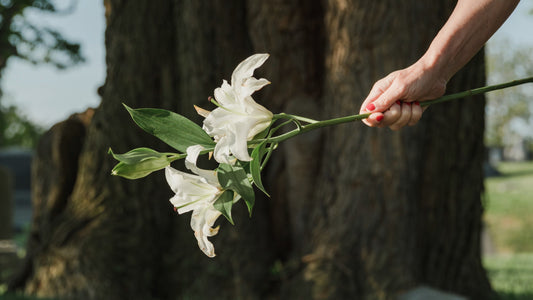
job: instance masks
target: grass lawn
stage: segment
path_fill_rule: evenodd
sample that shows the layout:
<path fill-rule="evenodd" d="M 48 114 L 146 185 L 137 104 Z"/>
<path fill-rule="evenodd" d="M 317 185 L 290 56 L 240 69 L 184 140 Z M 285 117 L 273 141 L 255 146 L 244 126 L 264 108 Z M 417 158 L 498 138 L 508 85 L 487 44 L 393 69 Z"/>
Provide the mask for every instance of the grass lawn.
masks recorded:
<path fill-rule="evenodd" d="M 518 300 L 533 299 L 533 162 L 526 162 L 514 163 L 506 162 L 496 166 L 503 176 L 488 178 L 485 183 L 486 193 L 484 199 L 485 203 L 485 221 L 497 252 L 497 254 L 485 257 L 484 264 L 487 269 L 492 284 L 496 291 L 501 295 L 502 299 L 509 300 L 514 299 Z"/>
<path fill-rule="evenodd" d="M 487 269 L 489 277 L 494 288 L 500 295 L 503 300 L 529 300 L 533 299 L 533 253 L 523 254 L 501 255 L 486 257 L 484 260 L 484 264 Z"/>

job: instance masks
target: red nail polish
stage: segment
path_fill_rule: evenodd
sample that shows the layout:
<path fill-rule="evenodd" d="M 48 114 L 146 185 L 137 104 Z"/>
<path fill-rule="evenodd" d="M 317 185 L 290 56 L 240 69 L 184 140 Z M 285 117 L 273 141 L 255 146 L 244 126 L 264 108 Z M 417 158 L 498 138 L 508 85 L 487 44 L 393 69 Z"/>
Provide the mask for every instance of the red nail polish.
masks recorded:
<path fill-rule="evenodd" d="M 376 117 L 376 121 L 381 122 L 379 121 L 383 121 L 381 120 L 385 117 L 382 115 L 380 115 Z"/>
<path fill-rule="evenodd" d="M 375 110 L 375 105 L 372 103 L 371 103 L 367 105 L 366 108 L 368 111 L 372 111 Z"/>
<path fill-rule="evenodd" d="M 401 101 L 399 99 L 398 101 L 397 99 L 396 104 L 401 105 Z"/>
<path fill-rule="evenodd" d="M 415 101 L 414 103 L 415 105 L 419 105 L 421 104 L 417 101 Z"/>

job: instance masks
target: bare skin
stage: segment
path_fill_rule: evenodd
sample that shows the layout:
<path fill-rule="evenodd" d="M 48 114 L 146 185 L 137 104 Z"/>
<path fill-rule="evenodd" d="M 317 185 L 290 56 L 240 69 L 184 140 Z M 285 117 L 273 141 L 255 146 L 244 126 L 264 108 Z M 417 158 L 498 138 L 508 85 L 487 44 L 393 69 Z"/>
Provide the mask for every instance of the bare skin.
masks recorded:
<path fill-rule="evenodd" d="M 372 113 L 369 118 L 365 119 L 364 123 L 371 127 L 388 127 L 393 130 L 398 130 L 408 125 L 415 125 L 420 119 L 424 110 L 419 104 L 422 101 L 438 98 L 444 94 L 448 80 L 474 56 L 494 33 L 506 20 L 518 4 L 520 0 L 458 0 L 457 4 L 449 19 L 436 36 L 425 54 L 414 64 L 404 69 L 392 72 L 384 78 L 376 82 L 361 107 L 360 113 Z"/>

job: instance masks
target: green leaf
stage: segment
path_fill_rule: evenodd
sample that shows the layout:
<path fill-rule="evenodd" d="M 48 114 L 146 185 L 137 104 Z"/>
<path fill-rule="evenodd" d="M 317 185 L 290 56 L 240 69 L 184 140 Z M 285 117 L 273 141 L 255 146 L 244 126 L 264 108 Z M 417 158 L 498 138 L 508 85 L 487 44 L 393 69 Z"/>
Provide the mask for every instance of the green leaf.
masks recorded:
<path fill-rule="evenodd" d="M 214 202 L 213 206 L 224 215 L 229 222 L 233 225 L 234 225 L 234 221 L 233 221 L 231 213 L 233 204 L 234 192 L 230 190 L 227 190 L 222 193 L 222 195 Z"/>
<path fill-rule="evenodd" d="M 255 196 L 253 188 L 248 178 L 247 174 L 239 163 L 238 161 L 235 165 L 224 164 L 220 164 L 217 170 L 217 175 L 219 182 L 223 189 L 229 189 L 240 195 L 243 199 L 247 205 L 250 216 L 255 202 Z"/>
<path fill-rule="evenodd" d="M 250 163 L 250 171 L 255 185 L 264 193 L 268 196 L 270 197 L 270 196 L 266 191 L 262 183 L 261 174 L 261 164 L 263 157 L 266 153 L 265 148 L 266 144 L 266 140 L 253 149 L 251 156 L 252 160 Z"/>
<path fill-rule="evenodd" d="M 124 104 L 125 108 L 127 109 L 135 123 L 141 128 L 147 132 L 155 136 L 178 151 L 185 152 L 188 147 L 194 145 L 200 145 L 207 149 L 215 147 L 215 143 L 207 133 L 199 126 L 190 120 L 180 115 L 170 111 L 162 109 L 145 108 L 133 109 Z"/>
<path fill-rule="evenodd" d="M 129 179 L 136 179 L 144 177 L 153 172 L 161 169 L 169 165 L 172 159 L 167 156 L 168 154 L 158 152 L 149 148 L 137 148 L 123 154 L 115 154 L 111 149 L 107 152 L 120 162 L 113 168 L 112 173 L 114 175 L 120 176 Z"/>
<path fill-rule="evenodd" d="M 130 164 L 123 162 L 119 162 L 112 170 L 112 175 L 117 175 L 129 179 L 136 179 L 144 177 L 155 171 L 159 170 L 164 168 L 170 164 L 170 160 L 165 156 L 157 158 L 157 157 L 148 158 L 144 160 L 134 164 Z"/>
<path fill-rule="evenodd" d="M 149 148 L 141 147 L 143 148 L 137 148 L 129 151 L 129 152 L 122 154 L 114 154 L 110 147 L 108 153 L 110 154 L 117 160 L 124 163 L 129 164 L 135 164 L 143 161 L 149 159 L 165 157 L 168 155 L 161 153 Z"/>

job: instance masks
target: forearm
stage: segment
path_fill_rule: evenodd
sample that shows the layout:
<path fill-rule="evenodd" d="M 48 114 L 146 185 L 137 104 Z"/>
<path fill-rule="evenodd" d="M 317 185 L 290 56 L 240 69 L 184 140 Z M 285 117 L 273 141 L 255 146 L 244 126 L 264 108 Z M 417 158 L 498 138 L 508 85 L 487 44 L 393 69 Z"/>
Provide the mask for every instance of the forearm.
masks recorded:
<path fill-rule="evenodd" d="M 421 59 L 424 65 L 433 70 L 441 76 L 442 80 L 447 81 L 473 57 L 482 47 L 486 42 L 503 23 L 513 11 L 520 0 L 458 0 L 457 4 L 451 16 L 432 42 L 428 50 Z"/>

